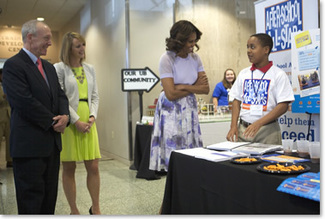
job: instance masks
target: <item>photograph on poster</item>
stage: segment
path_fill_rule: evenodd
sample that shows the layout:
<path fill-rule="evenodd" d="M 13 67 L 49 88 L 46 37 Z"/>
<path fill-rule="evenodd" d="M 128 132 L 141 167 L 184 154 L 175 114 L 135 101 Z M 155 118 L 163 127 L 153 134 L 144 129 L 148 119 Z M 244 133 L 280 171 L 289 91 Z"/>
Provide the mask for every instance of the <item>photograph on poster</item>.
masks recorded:
<path fill-rule="evenodd" d="M 319 78 L 317 69 L 314 71 L 313 71 L 308 74 L 304 74 L 298 75 L 299 84 L 300 86 L 300 90 L 304 90 L 310 88 L 318 86 L 320 86 Z"/>
<path fill-rule="evenodd" d="M 316 94 L 320 94 L 320 85 L 319 74 L 318 70 L 309 70 L 311 71 L 307 71 L 307 73 L 301 73 L 298 75 L 297 76 L 299 84 L 300 93 L 300 97 L 304 97 Z"/>
<path fill-rule="evenodd" d="M 307 49 L 303 48 L 299 48 L 297 53 L 299 70 L 297 73 L 298 83 L 299 83 L 298 90 L 299 88 L 300 97 L 304 97 L 316 94 L 320 94 L 320 79 L 319 70 L 320 62 L 320 50 L 318 46 L 309 45 L 315 48 Z M 296 49 L 298 47 L 297 43 L 296 45 Z M 308 30 L 308 36 L 310 36 Z"/>

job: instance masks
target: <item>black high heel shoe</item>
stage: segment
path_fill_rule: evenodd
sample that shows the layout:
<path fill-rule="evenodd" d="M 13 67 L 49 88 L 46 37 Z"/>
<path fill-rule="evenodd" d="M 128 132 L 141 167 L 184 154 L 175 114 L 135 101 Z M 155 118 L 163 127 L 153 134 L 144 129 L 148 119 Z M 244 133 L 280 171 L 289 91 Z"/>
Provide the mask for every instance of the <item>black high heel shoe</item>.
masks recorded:
<path fill-rule="evenodd" d="M 92 215 L 93 215 L 92 209 L 92 205 L 89 210 L 89 214 Z"/>

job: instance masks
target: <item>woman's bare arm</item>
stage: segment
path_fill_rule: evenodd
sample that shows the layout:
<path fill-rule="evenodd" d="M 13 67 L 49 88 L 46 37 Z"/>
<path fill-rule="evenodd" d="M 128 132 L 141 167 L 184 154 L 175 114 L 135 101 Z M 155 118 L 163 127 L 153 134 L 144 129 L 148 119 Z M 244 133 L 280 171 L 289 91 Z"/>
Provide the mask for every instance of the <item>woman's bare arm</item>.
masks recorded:
<path fill-rule="evenodd" d="M 198 74 L 198 78 L 196 82 L 192 85 L 178 85 L 177 89 L 184 90 L 182 91 L 187 91 L 191 93 L 200 94 L 208 94 L 210 90 L 209 86 L 208 79 L 205 72 L 199 72 Z"/>

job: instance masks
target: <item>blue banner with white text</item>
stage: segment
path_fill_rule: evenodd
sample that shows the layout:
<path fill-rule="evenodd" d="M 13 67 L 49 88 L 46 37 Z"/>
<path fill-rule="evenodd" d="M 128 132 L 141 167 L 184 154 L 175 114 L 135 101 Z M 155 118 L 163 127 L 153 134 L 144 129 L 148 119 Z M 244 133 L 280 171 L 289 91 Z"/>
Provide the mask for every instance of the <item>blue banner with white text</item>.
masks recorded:
<path fill-rule="evenodd" d="M 289 0 L 284 2 L 270 6 L 265 8 L 265 32 L 273 38 L 274 46 L 271 52 L 275 52 L 284 50 L 291 49 L 291 32 L 297 32 L 303 30 L 302 11 L 302 0 Z"/>

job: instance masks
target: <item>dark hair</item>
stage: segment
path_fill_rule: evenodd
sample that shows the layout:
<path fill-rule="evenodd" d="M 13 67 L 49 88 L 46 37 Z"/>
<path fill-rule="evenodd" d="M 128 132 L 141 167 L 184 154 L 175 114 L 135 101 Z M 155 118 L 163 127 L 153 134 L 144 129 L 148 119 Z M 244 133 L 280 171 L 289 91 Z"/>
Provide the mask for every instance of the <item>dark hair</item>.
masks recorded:
<path fill-rule="evenodd" d="M 222 81 L 224 87 L 228 89 L 229 88 L 231 88 L 234 83 L 236 79 L 236 74 L 234 70 L 230 68 L 226 69 L 224 73 L 224 77 Z M 226 79 L 226 74 L 228 70 L 229 72 L 229 70 L 233 72 L 234 76 L 234 79 L 232 83 L 229 83 Z"/>
<path fill-rule="evenodd" d="M 272 50 L 273 46 L 273 42 L 272 38 L 268 34 L 262 33 L 259 33 L 251 35 L 251 37 L 255 37 L 258 38 L 259 41 L 263 47 L 264 47 L 268 46 L 269 48 L 269 53 L 267 54 L 270 54 Z"/>
<path fill-rule="evenodd" d="M 201 38 L 202 32 L 190 22 L 185 20 L 180 20 L 173 25 L 170 31 L 170 37 L 165 39 L 166 45 L 166 50 L 174 51 L 174 52 L 178 53 L 184 46 L 188 40 L 191 34 L 195 32 L 197 36 L 196 41 L 196 42 Z M 199 50 L 199 46 L 195 43 L 195 47 Z"/>

